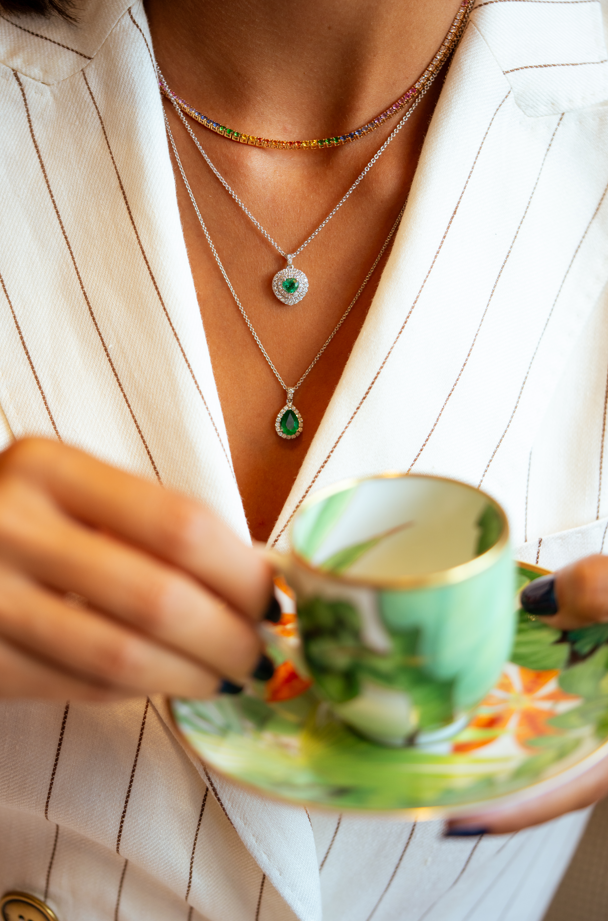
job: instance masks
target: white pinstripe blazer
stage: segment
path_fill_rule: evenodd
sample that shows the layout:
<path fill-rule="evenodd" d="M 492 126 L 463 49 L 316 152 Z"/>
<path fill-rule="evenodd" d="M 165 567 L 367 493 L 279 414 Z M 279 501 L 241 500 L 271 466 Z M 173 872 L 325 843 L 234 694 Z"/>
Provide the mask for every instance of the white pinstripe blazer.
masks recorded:
<path fill-rule="evenodd" d="M 347 476 L 394 469 L 444 473 L 484 486 L 508 507 L 520 556 L 553 567 L 604 548 L 608 526 L 608 484 L 605 474 L 608 335 L 608 57 L 602 20 L 608 10 L 595 0 L 479 0 L 453 63 L 430 129 L 398 237 L 362 332 L 270 540 L 283 547 L 290 516 L 311 489 Z M 145 18 L 140 0 L 86 0 L 79 25 L 2 16 L 0 23 L 0 444 L 30 433 L 62 438 L 110 461 L 203 498 L 246 539 L 247 531 L 180 224 Z M 513 837 L 444 842 L 436 825 L 329 816 L 267 802 L 207 773 L 185 753 L 169 727 L 160 701 L 101 707 L 11 703 L 0 707 L 0 892 L 19 888 L 48 898 L 62 921 L 425 921 L 538 921 L 583 830 L 586 814 L 571 815 Z"/>

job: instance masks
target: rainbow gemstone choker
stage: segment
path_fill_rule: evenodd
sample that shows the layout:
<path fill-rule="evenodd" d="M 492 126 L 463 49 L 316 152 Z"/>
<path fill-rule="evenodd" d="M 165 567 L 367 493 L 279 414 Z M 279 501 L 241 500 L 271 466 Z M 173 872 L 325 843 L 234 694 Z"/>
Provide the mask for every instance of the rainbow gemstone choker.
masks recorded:
<path fill-rule="evenodd" d="M 433 59 L 417 81 L 396 101 L 376 117 L 361 127 L 345 135 L 316 139 L 289 141 L 259 137 L 236 131 L 213 120 L 201 113 L 173 92 L 162 77 L 158 78 L 161 93 L 178 106 L 181 111 L 208 129 L 234 142 L 262 148 L 278 150 L 315 150 L 335 148 L 360 139 L 378 128 L 387 121 L 394 117 L 417 97 L 450 57 L 462 33 L 474 0 L 464 0 L 441 46 Z"/>

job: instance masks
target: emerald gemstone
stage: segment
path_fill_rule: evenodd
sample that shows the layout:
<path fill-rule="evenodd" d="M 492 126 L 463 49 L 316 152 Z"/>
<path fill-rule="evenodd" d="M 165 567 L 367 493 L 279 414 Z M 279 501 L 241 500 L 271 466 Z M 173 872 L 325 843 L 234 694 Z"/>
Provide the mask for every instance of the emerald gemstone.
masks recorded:
<path fill-rule="evenodd" d="M 289 408 L 282 416 L 280 422 L 281 429 L 284 435 L 291 436 L 295 435 L 298 431 L 300 427 L 300 423 L 294 411 Z"/>
<path fill-rule="evenodd" d="M 289 277 L 283 280 L 281 286 L 287 294 L 294 294 L 298 290 L 299 286 L 299 282 L 294 278 Z"/>

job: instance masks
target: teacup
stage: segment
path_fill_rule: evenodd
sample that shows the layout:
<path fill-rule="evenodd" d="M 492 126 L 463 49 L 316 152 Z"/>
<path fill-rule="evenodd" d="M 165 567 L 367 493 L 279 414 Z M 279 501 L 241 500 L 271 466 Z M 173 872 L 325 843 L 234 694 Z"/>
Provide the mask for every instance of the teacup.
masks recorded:
<path fill-rule="evenodd" d="M 272 556 L 296 594 L 298 623 L 303 656 L 317 695 L 345 722 L 366 737 L 381 744 L 399 746 L 421 738 L 431 741 L 456 732 L 470 710 L 492 689 L 511 650 L 515 624 L 514 573 L 506 515 L 496 501 L 478 489 L 457 481 L 435 476 L 388 474 L 341 483 L 314 494 L 297 512 L 291 530 L 291 554 Z"/>

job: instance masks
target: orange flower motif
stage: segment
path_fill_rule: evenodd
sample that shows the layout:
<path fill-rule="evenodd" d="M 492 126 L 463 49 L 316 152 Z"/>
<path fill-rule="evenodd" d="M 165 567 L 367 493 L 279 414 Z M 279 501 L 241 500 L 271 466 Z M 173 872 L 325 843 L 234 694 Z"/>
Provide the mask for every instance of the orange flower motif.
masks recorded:
<path fill-rule="evenodd" d="M 282 613 L 281 619 L 274 629 L 277 634 L 290 638 L 297 636 L 296 613 L 296 601 L 295 594 L 282 576 L 279 575 L 274 577 L 274 583 L 276 591 L 277 599 L 280 605 Z"/>
<path fill-rule="evenodd" d="M 298 696 L 303 693 L 312 685 L 311 681 L 303 678 L 297 673 L 292 663 L 287 660 L 277 667 L 273 676 L 267 683 L 266 688 L 266 701 L 270 703 L 284 701 L 291 699 Z"/>
<path fill-rule="evenodd" d="M 490 744 L 505 732 L 511 733 L 522 747 L 529 749 L 528 740 L 542 736 L 559 734 L 559 730 L 548 724 L 548 720 L 564 709 L 558 705 L 577 703 L 580 698 L 563 692 L 557 684 L 558 670 L 536 671 L 521 667 L 514 671 L 511 665 L 511 672 L 504 671 L 497 685 L 481 704 L 477 715 L 469 724 L 467 729 L 477 729 L 489 731 L 485 738 L 453 743 L 453 753 L 466 753 Z"/>

